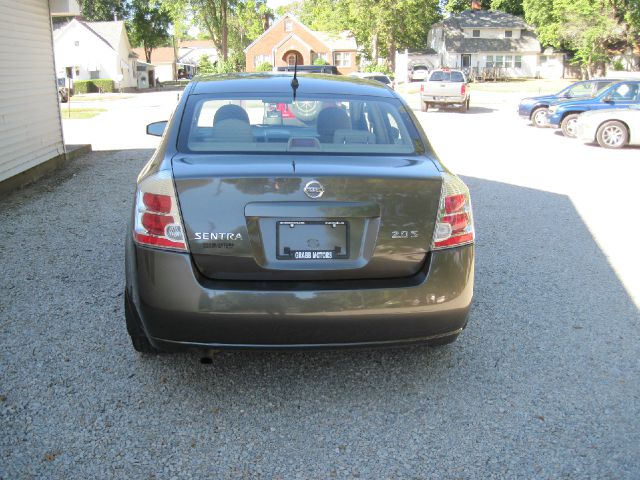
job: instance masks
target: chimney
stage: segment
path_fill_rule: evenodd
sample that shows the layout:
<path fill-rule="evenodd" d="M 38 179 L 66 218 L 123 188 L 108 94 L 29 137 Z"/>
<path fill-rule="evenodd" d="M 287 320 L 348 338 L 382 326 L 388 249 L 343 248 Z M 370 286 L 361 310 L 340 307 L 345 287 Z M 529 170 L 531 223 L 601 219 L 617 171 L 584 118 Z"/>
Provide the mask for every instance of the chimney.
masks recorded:
<path fill-rule="evenodd" d="M 471 5 L 471 10 L 482 10 L 481 0 L 472 0 Z"/>

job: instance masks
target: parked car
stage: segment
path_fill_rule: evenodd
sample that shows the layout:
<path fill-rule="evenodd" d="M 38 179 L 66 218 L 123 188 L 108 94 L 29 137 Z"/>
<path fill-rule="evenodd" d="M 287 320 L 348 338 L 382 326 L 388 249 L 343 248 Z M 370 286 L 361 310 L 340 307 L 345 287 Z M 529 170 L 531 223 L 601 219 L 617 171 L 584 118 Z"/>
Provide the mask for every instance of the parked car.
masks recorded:
<path fill-rule="evenodd" d="M 632 105 L 638 105 L 640 102 L 640 81 L 623 81 L 614 84 L 600 91 L 595 97 L 564 101 L 558 101 L 550 105 L 546 117 L 548 124 L 555 128 L 561 128 L 563 135 L 573 138 L 576 137 L 576 124 L 579 114 L 586 111 L 610 109 L 627 108 Z"/>
<path fill-rule="evenodd" d="M 599 79 L 595 80 L 591 80 L 575 82 L 555 94 L 524 98 L 520 101 L 518 112 L 521 117 L 531 121 L 534 126 L 539 127 L 543 127 L 547 125 L 545 117 L 550 103 L 555 102 L 559 100 L 592 97 L 596 95 L 599 90 L 621 80 L 607 79 Z"/>
<path fill-rule="evenodd" d="M 186 87 L 170 121 L 147 125 L 147 133 L 163 136 L 159 146 L 139 175 L 126 242 L 125 320 L 134 348 L 145 353 L 193 346 L 202 349 L 233 348 L 285 348 L 384 345 L 414 342 L 441 344 L 452 342 L 466 325 L 472 297 L 474 270 L 474 226 L 469 191 L 462 181 L 442 165 L 406 102 L 396 92 L 372 82 L 336 77 L 299 76 L 295 101 L 318 102 L 324 105 L 312 124 L 302 124 L 296 119 L 284 119 L 280 125 L 263 124 L 263 104 L 293 103 L 292 75 L 239 74 L 234 76 L 197 78 Z"/>
<path fill-rule="evenodd" d="M 418 81 L 424 81 L 427 77 L 429 73 L 430 69 L 427 65 L 417 64 L 412 66 L 409 72 L 409 82 Z"/>
<path fill-rule="evenodd" d="M 351 76 L 377 81 L 388 86 L 393 89 L 395 89 L 395 85 L 393 81 L 390 77 L 385 74 L 381 72 L 355 72 L 349 75 Z"/>
<path fill-rule="evenodd" d="M 445 68 L 433 70 L 429 75 L 426 81 L 421 84 L 420 89 L 420 95 L 421 111 L 426 112 L 430 106 L 444 107 L 458 106 L 460 111 L 465 112 L 469 109 L 470 101 L 470 96 L 467 78 L 463 71 Z"/>
<path fill-rule="evenodd" d="M 614 109 L 596 110 L 583 113 L 579 116 L 576 125 L 577 137 L 585 143 L 591 143 L 596 142 L 601 146 L 605 148 L 619 148 L 629 145 L 640 145 L 640 105 L 633 105 L 628 108 L 622 109 Z"/>

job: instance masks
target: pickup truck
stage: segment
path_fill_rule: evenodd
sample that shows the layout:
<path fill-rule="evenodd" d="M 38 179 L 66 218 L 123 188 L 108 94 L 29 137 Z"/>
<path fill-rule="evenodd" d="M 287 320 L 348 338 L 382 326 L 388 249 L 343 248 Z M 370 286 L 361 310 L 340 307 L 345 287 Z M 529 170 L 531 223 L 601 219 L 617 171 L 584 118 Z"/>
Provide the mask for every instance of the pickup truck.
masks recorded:
<path fill-rule="evenodd" d="M 640 81 L 624 81 L 618 82 L 604 89 L 594 97 L 566 101 L 558 101 L 550 105 L 546 117 L 546 122 L 551 126 L 557 128 L 561 128 L 564 135 L 573 138 L 577 137 L 577 120 L 580 113 L 587 111 L 606 109 L 628 108 L 632 105 L 636 105 L 640 104 Z"/>
<path fill-rule="evenodd" d="M 420 92 L 421 111 L 426 112 L 430 106 L 436 106 L 440 107 L 457 105 L 460 111 L 464 112 L 469 109 L 470 98 L 467 78 L 463 71 L 444 68 L 433 70 L 430 74 L 426 81 L 421 83 Z"/>
<path fill-rule="evenodd" d="M 546 126 L 545 118 L 549 105 L 554 102 L 560 100 L 582 98 L 595 96 L 599 90 L 607 86 L 620 81 L 613 79 L 596 79 L 576 82 L 566 87 L 557 93 L 548 95 L 523 98 L 520 102 L 518 108 L 518 113 L 521 117 L 531 121 L 534 126 L 539 127 Z"/>

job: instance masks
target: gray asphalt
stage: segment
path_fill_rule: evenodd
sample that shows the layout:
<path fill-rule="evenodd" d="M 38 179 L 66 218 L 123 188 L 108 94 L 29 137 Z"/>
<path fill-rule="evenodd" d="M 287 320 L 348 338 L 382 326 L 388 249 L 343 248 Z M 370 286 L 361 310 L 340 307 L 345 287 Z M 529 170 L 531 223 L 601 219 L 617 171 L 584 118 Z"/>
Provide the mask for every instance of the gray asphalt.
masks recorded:
<path fill-rule="evenodd" d="M 0 478 L 193 478 L 302 479 L 352 478 L 373 479 L 600 478 L 631 479 L 640 477 L 640 382 L 638 312 L 566 196 L 466 177 L 472 191 L 478 231 L 476 293 L 470 325 L 455 344 L 434 350 L 418 347 L 379 350 L 278 353 L 222 353 L 209 365 L 202 365 L 197 354 L 139 356 L 130 346 L 123 321 L 123 238 L 137 173 L 152 151 L 129 150 L 89 154 L 46 180 L 2 200 L 0 207 Z"/>

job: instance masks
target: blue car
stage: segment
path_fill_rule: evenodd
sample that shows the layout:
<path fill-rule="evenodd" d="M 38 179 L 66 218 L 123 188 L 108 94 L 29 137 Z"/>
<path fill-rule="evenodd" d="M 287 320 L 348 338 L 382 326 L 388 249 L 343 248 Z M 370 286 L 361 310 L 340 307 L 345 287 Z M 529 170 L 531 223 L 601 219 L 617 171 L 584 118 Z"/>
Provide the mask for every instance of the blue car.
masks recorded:
<path fill-rule="evenodd" d="M 564 135 L 573 138 L 577 137 L 577 131 L 576 127 L 578 117 L 582 112 L 596 110 L 605 109 L 628 108 L 632 105 L 636 105 L 640 104 L 640 80 L 620 81 L 599 92 L 595 97 L 579 99 L 567 101 L 558 101 L 550 105 L 546 117 L 547 123 L 554 128 L 561 128 Z"/>
<path fill-rule="evenodd" d="M 611 84 L 621 80 L 607 79 L 597 79 L 577 82 L 570 85 L 555 94 L 525 98 L 521 100 L 518 108 L 518 112 L 521 117 L 531 121 L 535 127 L 540 127 L 546 126 L 545 118 L 547 110 L 550 104 L 560 100 L 590 97 L 595 96 L 598 91 Z"/>

